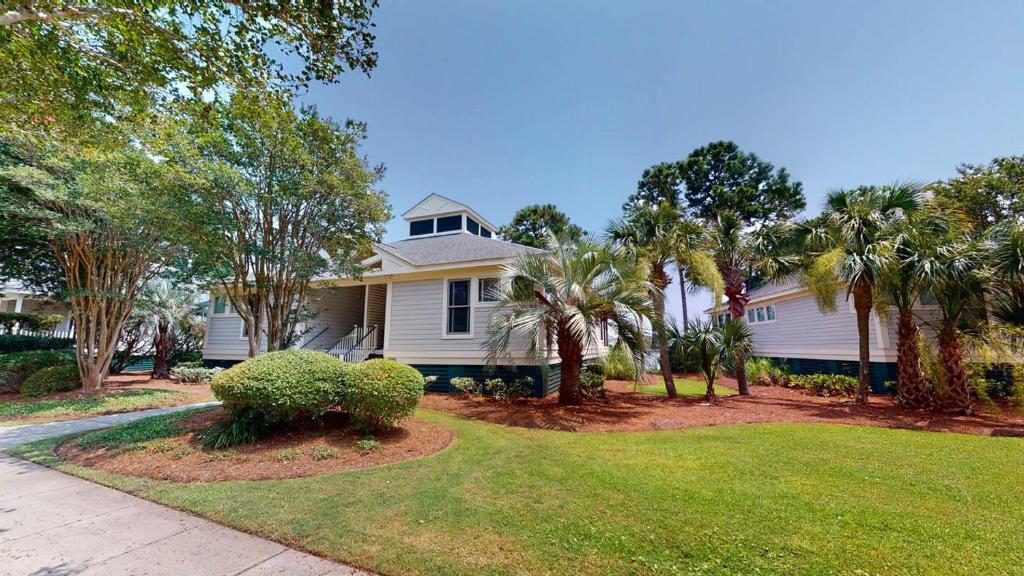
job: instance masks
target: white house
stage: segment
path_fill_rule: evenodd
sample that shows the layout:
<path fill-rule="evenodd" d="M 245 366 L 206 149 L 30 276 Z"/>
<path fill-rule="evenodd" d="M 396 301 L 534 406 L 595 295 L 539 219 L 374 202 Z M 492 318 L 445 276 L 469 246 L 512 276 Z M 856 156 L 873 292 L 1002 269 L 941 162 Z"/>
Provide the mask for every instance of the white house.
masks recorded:
<path fill-rule="evenodd" d="M 64 319 L 51 331 L 46 334 L 61 337 L 73 337 L 73 321 L 70 309 L 67 305 L 33 292 L 28 288 L 17 281 L 11 281 L 0 285 L 0 312 L 28 313 L 61 315 Z"/>
<path fill-rule="evenodd" d="M 859 341 L 852 295 L 848 300 L 845 287 L 838 288 L 835 295 L 836 312 L 822 313 L 810 291 L 795 280 L 765 285 L 750 291 L 745 320 L 753 335 L 753 356 L 770 358 L 787 365 L 796 374 L 826 373 L 858 375 Z M 885 381 L 896 379 L 897 329 L 895 309 L 888 317 L 878 314 L 877 310 L 872 312 L 869 327 L 872 389 L 877 392 L 885 392 Z M 926 297 L 923 304 L 919 302 L 914 312 L 926 333 L 928 324 L 936 317 L 937 312 L 932 301 Z M 724 305 L 714 310 L 706 310 L 720 322 L 726 320 L 729 316 Z"/>
<path fill-rule="evenodd" d="M 487 327 L 496 306 L 489 289 L 497 283 L 501 266 L 510 256 L 539 250 L 494 238 L 497 228 L 469 206 L 433 193 L 401 215 L 408 224 L 408 238 L 395 242 L 374 244 L 374 254 L 362 263 L 367 269 L 361 279 L 343 278 L 319 279 L 314 284 L 309 304 L 316 312 L 316 318 L 306 323 L 298 348 L 321 350 L 348 361 L 357 362 L 370 357 L 391 358 L 414 366 L 426 376 L 438 376 L 433 389 L 448 390 L 451 377 L 462 376 L 508 378 L 523 375 L 534 378 L 536 395 L 544 395 L 557 388 L 559 373 L 557 354 L 550 362 L 546 380 L 523 338 L 513 344 L 514 367 L 499 367 L 490 372 L 486 365 Z M 246 359 L 248 348 L 244 325 L 226 297 L 212 292 L 203 360 L 209 365 L 226 365 Z M 609 340 L 606 336 L 591 356 L 605 353 Z"/>

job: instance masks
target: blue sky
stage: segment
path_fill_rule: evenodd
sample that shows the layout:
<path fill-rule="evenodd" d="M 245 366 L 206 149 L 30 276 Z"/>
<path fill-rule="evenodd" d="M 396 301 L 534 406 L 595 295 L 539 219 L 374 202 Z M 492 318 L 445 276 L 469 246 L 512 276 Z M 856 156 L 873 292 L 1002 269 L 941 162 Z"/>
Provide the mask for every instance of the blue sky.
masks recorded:
<path fill-rule="evenodd" d="M 371 77 L 347 74 L 338 85 L 315 86 L 301 98 L 340 120 L 349 117 L 368 122 L 367 156 L 388 167 L 383 183 L 397 215 L 430 192 L 438 192 L 471 205 L 495 224 L 507 223 L 517 208 L 533 203 L 553 202 L 589 231 L 599 231 L 617 214 L 644 168 L 658 162 L 683 158 L 694 148 L 714 140 L 730 140 L 787 170 L 804 185 L 810 215 L 817 212 L 828 189 L 909 179 L 929 181 L 950 176 L 959 162 L 981 163 L 995 156 L 1024 153 L 1024 33 L 1024 2 L 759 2 L 439 1 L 384 1 L 376 16 L 380 61 Z M 397 221 L 391 224 L 388 240 L 405 236 Z M 678 292 L 670 296 L 670 311 L 678 312 Z M 690 310 L 703 308 L 709 300 L 703 295 Z"/>

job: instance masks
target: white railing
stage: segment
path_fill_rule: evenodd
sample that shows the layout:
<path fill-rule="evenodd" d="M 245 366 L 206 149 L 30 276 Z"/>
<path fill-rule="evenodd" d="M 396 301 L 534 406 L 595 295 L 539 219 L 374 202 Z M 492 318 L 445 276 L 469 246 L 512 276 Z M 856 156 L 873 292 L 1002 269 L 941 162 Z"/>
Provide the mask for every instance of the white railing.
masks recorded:
<path fill-rule="evenodd" d="M 68 328 L 68 327 L 43 331 L 34 331 L 25 329 L 20 326 L 15 326 L 13 330 L 9 333 L 19 335 L 44 337 L 61 338 L 74 338 L 75 332 L 73 328 Z"/>
<path fill-rule="evenodd" d="M 377 325 L 364 326 L 355 326 L 352 331 L 331 348 L 328 353 L 347 362 L 360 362 L 366 359 L 371 353 L 377 349 Z"/>

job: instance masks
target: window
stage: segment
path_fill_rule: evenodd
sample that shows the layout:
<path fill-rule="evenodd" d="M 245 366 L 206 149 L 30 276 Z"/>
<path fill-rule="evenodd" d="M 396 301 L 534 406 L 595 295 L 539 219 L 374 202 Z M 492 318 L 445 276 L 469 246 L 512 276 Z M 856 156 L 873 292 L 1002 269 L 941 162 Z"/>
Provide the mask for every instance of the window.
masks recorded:
<path fill-rule="evenodd" d="M 454 216 L 441 217 L 437 219 L 436 232 L 438 233 L 462 230 L 462 215 L 456 215 Z"/>
<path fill-rule="evenodd" d="M 747 311 L 747 319 L 748 323 L 752 323 L 756 322 L 756 314 L 755 310 L 751 309 Z"/>
<path fill-rule="evenodd" d="M 240 335 L 240 339 L 248 339 L 249 331 L 246 323 L 243 319 L 241 322 Z"/>
<path fill-rule="evenodd" d="M 410 236 L 430 234 L 434 232 L 434 219 L 429 219 L 410 222 Z"/>
<path fill-rule="evenodd" d="M 478 284 L 478 302 L 497 302 L 499 299 L 499 280 L 496 278 L 480 278 Z"/>
<path fill-rule="evenodd" d="M 765 309 L 762 307 L 757 307 L 756 312 L 757 322 L 764 322 L 765 320 Z"/>
<path fill-rule="evenodd" d="M 470 334 L 470 291 L 471 285 L 470 280 L 452 280 L 448 282 L 447 295 L 447 334 Z"/>
<path fill-rule="evenodd" d="M 774 321 L 776 318 L 776 312 L 774 304 L 770 304 L 766 306 L 767 320 L 770 321 Z"/>
<path fill-rule="evenodd" d="M 466 219 L 466 225 L 467 231 L 475 235 L 479 235 L 480 231 L 480 226 L 478 222 L 471 218 L 467 216 Z"/>
<path fill-rule="evenodd" d="M 492 234 L 490 230 L 481 227 L 480 231 L 480 235 L 483 237 L 487 238 L 491 238 Z"/>
<path fill-rule="evenodd" d="M 222 314 L 226 313 L 226 296 L 215 296 L 213 300 L 213 314 Z"/>

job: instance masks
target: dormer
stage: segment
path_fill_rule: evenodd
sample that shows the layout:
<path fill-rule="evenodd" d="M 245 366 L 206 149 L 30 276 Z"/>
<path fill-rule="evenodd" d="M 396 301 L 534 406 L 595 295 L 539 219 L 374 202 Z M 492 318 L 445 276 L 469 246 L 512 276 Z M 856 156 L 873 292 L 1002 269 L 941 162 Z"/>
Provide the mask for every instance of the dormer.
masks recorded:
<path fill-rule="evenodd" d="M 497 228 L 469 207 L 463 204 L 437 194 L 430 194 L 402 215 L 403 219 L 409 223 L 409 236 L 413 238 L 444 234 L 458 233 L 462 232 L 489 238 L 493 237 L 497 233 Z"/>

